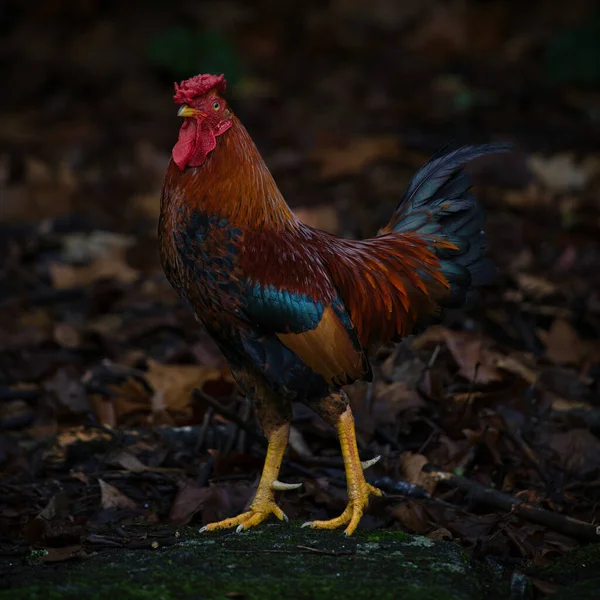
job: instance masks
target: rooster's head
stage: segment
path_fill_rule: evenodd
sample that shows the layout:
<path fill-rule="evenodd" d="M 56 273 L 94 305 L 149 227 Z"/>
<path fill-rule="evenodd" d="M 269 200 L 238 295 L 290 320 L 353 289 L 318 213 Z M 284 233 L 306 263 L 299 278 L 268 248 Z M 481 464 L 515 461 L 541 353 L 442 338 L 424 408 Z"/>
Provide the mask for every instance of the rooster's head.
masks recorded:
<path fill-rule="evenodd" d="M 196 167 L 201 166 L 205 161 L 208 154 L 214 150 L 217 142 L 216 138 L 229 129 L 232 125 L 233 114 L 222 97 L 226 87 L 224 75 L 218 75 L 205 74 L 196 76 L 175 85 L 174 102 L 180 106 L 177 114 L 185 119 L 180 131 L 178 140 L 173 149 L 172 156 L 174 161 L 180 169 L 184 170 L 187 166 Z"/>

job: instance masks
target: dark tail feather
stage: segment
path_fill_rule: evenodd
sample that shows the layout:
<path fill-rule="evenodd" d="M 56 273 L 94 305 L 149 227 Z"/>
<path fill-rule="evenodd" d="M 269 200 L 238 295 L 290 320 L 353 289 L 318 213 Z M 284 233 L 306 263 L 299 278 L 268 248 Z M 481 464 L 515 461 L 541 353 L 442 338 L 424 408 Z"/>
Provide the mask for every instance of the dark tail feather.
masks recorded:
<path fill-rule="evenodd" d="M 412 179 L 390 222 L 380 233 L 388 233 L 392 231 L 400 233 L 412 232 L 435 238 L 442 238 L 454 244 L 458 249 L 432 248 L 440 260 L 441 269 L 451 288 L 450 297 L 444 300 L 444 307 L 465 305 L 471 288 L 491 283 L 495 279 L 496 269 L 491 260 L 485 256 L 487 248 L 487 239 L 483 230 L 484 218 L 483 210 L 474 196 L 468 193 L 471 186 L 471 177 L 462 169 L 466 163 L 478 157 L 488 154 L 506 152 L 512 149 L 509 144 L 485 144 L 463 147 L 443 155 L 434 156 Z"/>

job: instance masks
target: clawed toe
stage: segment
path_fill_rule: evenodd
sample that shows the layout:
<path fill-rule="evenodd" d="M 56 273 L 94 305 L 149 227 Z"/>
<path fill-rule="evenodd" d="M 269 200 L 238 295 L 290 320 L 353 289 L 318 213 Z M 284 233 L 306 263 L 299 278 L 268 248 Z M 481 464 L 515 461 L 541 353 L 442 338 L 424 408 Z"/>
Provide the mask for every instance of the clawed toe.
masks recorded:
<path fill-rule="evenodd" d="M 355 498 L 351 499 L 343 513 L 338 517 L 333 519 L 327 520 L 307 522 L 302 525 L 302 527 L 309 527 L 315 529 L 336 529 L 345 525 L 347 526 L 344 532 L 346 536 L 351 536 L 356 529 L 367 505 L 368 501 L 370 495 L 382 496 L 384 494 L 378 489 L 365 482 L 362 492 Z"/>
<path fill-rule="evenodd" d="M 235 517 L 206 525 L 199 530 L 200 533 L 219 530 L 223 529 L 236 528 L 236 532 L 240 533 L 263 522 L 273 513 L 279 520 L 288 521 L 289 519 L 281 509 L 274 501 L 250 508 L 252 509 Z"/>

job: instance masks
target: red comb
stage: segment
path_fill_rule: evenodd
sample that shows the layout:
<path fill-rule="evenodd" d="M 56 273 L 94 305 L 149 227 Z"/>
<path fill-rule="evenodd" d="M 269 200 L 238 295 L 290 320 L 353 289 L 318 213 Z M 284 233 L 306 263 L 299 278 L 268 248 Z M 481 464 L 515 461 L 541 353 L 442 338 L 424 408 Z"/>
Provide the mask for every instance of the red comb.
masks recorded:
<path fill-rule="evenodd" d="M 176 104 L 183 104 L 191 102 L 195 98 L 203 95 L 215 88 L 220 93 L 224 93 L 226 87 L 226 83 L 224 75 L 201 74 L 193 77 L 178 84 L 174 84 L 175 89 L 174 100 Z"/>

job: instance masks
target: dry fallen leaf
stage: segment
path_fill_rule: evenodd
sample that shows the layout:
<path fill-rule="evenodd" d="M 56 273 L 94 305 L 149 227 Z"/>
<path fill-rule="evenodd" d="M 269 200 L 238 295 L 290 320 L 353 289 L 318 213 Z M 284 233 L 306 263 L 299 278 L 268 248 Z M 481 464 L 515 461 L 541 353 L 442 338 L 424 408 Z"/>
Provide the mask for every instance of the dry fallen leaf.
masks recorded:
<path fill-rule="evenodd" d="M 37 516 L 45 521 L 50 521 L 56 519 L 66 518 L 69 513 L 69 499 L 66 493 L 60 492 L 53 496 L 45 507 Z"/>
<path fill-rule="evenodd" d="M 590 178 L 594 176 L 597 170 L 598 166 L 595 161 L 587 161 L 583 163 L 576 164 L 573 154 L 569 153 L 563 153 L 548 157 L 544 157 L 533 153 L 529 158 L 529 166 L 534 174 L 546 187 L 559 192 L 563 192 L 571 190 L 578 190 L 584 188 Z"/>
<path fill-rule="evenodd" d="M 541 299 L 555 294 L 559 292 L 558 286 L 546 279 L 541 277 L 526 273 L 518 273 L 515 276 L 520 289 L 528 296 L 535 299 Z"/>
<path fill-rule="evenodd" d="M 62 246 L 61 257 L 66 263 L 79 263 L 86 262 L 112 255 L 116 251 L 121 251 L 135 245 L 136 241 L 135 237 L 108 231 L 98 230 L 89 233 L 76 232 L 62 236 L 61 241 Z"/>
<path fill-rule="evenodd" d="M 194 481 L 189 479 L 181 483 L 178 491 L 172 504 L 168 519 L 170 523 L 181 525 L 188 524 L 194 515 L 202 509 L 207 501 L 213 494 L 212 489 L 207 487 L 201 487 Z"/>
<path fill-rule="evenodd" d="M 66 263 L 54 262 L 49 265 L 50 275 L 53 286 L 57 289 L 65 289 L 88 286 L 97 281 L 105 279 L 114 280 L 124 284 L 136 281 L 139 275 L 138 271 L 132 268 L 126 263 L 124 250 L 116 249 L 105 255 L 95 259 L 87 265 L 81 266 L 74 266 Z"/>
<path fill-rule="evenodd" d="M 372 413 L 375 425 L 378 426 L 395 421 L 399 414 L 411 411 L 416 412 L 425 407 L 425 401 L 417 391 L 407 381 L 393 381 L 390 383 L 380 380 L 373 382 L 373 396 L 374 400 L 372 409 Z"/>
<path fill-rule="evenodd" d="M 573 327 L 566 321 L 562 319 L 555 319 L 549 331 L 538 329 L 537 333 L 546 346 L 546 355 L 549 360 L 557 364 L 580 364 L 588 354 L 590 349 L 588 343 L 581 339 Z"/>
<path fill-rule="evenodd" d="M 432 493 L 435 489 L 437 485 L 437 480 L 432 474 L 423 471 L 423 467 L 430 462 L 425 455 L 408 452 L 403 452 L 400 457 L 400 462 L 405 478 L 407 482 L 424 488 L 427 492 Z"/>
<path fill-rule="evenodd" d="M 116 466 L 128 471 L 138 473 L 148 470 L 148 467 L 141 462 L 136 456 L 125 450 L 123 450 L 115 454 L 106 458 L 106 463 L 111 465 Z"/>
<path fill-rule="evenodd" d="M 41 562 L 46 563 L 62 562 L 68 560 L 76 558 L 82 558 L 86 556 L 86 554 L 81 545 L 70 545 L 72 546 L 56 547 L 49 547 L 45 549 L 45 553 L 40 558 Z"/>
<path fill-rule="evenodd" d="M 368 164 L 380 159 L 396 158 L 399 154 L 399 148 L 398 139 L 393 136 L 379 136 L 375 137 L 367 137 L 355 138 L 343 147 L 330 147 L 316 149 L 312 157 L 321 164 L 321 177 L 326 179 L 359 173 Z"/>
<path fill-rule="evenodd" d="M 589 477 L 600 469 L 600 440 L 587 429 L 581 428 L 562 432 L 553 432 L 546 435 L 545 445 L 554 451 L 563 469 L 573 477 L 583 480 Z"/>
<path fill-rule="evenodd" d="M 148 360 L 149 367 L 146 377 L 149 384 L 153 387 L 157 401 L 155 409 L 162 405 L 169 413 L 185 418 L 190 418 L 192 410 L 192 393 L 195 388 L 201 389 L 209 382 L 221 380 L 231 385 L 231 391 L 233 391 L 233 378 L 229 372 L 212 366 L 198 365 L 164 365 L 152 360 Z"/>
<path fill-rule="evenodd" d="M 113 509 L 132 509 L 137 508 L 137 503 L 127 496 L 115 487 L 107 483 L 103 479 L 98 479 L 101 492 L 101 507 L 106 510 Z"/>
<path fill-rule="evenodd" d="M 502 380 L 502 373 L 496 368 L 495 363 L 500 355 L 490 349 L 488 339 L 480 335 L 468 332 L 451 330 L 440 326 L 430 328 L 412 341 L 411 348 L 418 349 L 434 344 L 445 343 L 452 354 L 458 366 L 461 376 L 472 382 L 485 384 Z"/>
<path fill-rule="evenodd" d="M 222 384 L 230 394 L 234 389 L 233 378 L 228 370 L 206 365 L 164 365 L 149 359 L 147 371 L 128 374 L 131 370 L 119 365 L 108 364 L 86 375 L 87 386 L 92 387 L 96 378 L 107 390 L 105 394 L 96 392 L 90 395 L 90 402 L 97 417 L 102 423 L 112 426 L 123 424 L 182 425 L 189 423 L 193 413 L 193 389 L 203 389 L 210 384 Z"/>
<path fill-rule="evenodd" d="M 427 534 L 427 537 L 431 539 L 443 541 L 449 541 L 453 540 L 453 536 L 451 532 L 447 529 L 443 527 L 440 527 Z"/>
<path fill-rule="evenodd" d="M 419 503 L 409 500 L 393 507 L 390 511 L 393 516 L 401 523 L 403 527 L 418 534 L 424 534 L 430 530 L 432 523 L 422 503 Z"/>

